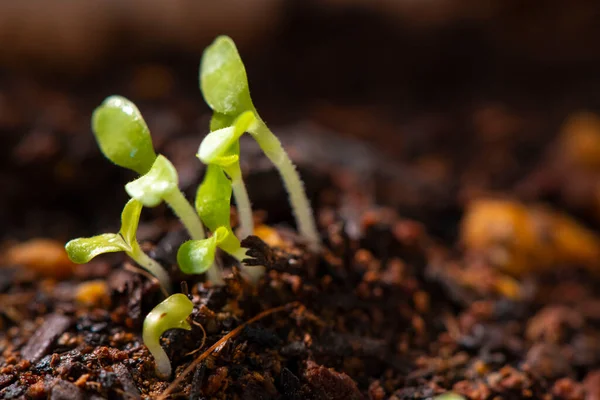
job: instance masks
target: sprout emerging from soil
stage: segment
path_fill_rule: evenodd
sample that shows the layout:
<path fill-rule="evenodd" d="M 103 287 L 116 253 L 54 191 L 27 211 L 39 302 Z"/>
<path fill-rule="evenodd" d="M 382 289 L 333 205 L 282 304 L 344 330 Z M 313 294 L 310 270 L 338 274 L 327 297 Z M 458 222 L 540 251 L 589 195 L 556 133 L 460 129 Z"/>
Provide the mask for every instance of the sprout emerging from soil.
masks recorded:
<path fill-rule="evenodd" d="M 157 375 L 167 379 L 171 374 L 171 363 L 166 353 L 160 344 L 160 338 L 163 333 L 171 329 L 180 329 L 191 330 L 191 325 L 186 321 L 193 310 L 193 303 L 183 294 L 179 293 L 170 296 L 158 305 L 146 316 L 143 326 L 143 339 L 144 343 L 155 358 Z"/>
<path fill-rule="evenodd" d="M 299 231 L 314 249 L 320 248 L 320 238 L 316 228 L 312 210 L 299 175 L 294 165 L 277 138 L 270 130 L 260 117 L 251 100 L 246 71 L 233 40 L 226 36 L 220 36 L 205 50 L 200 67 L 200 82 L 203 95 L 207 103 L 214 112 L 211 124 L 211 130 L 215 130 L 235 126 L 235 121 L 246 112 L 251 112 L 255 119 L 247 128 L 248 132 L 253 136 L 265 154 L 278 169 L 288 193 Z"/>
<path fill-rule="evenodd" d="M 204 179 L 198 190 L 196 198 L 196 209 L 202 220 L 207 227 L 219 237 L 215 245 L 235 258 L 241 263 L 245 257 L 246 249 L 242 248 L 238 239 L 234 234 L 230 225 L 230 201 L 232 193 L 232 182 L 227 176 L 223 167 L 217 164 L 208 164 Z M 263 275 L 264 271 L 258 267 L 247 268 L 242 264 L 242 269 L 244 273 L 250 277 L 252 281 L 256 281 Z M 186 250 L 194 252 L 199 250 L 193 250 L 191 247 Z M 227 169 L 230 165 L 225 166 Z M 220 235 L 216 234 L 221 231 Z M 188 253 L 191 258 L 191 253 Z"/>
<path fill-rule="evenodd" d="M 68 242 L 65 247 L 67 253 L 71 261 L 80 264 L 86 263 L 97 256 L 105 253 L 118 252 L 123 251 L 137 263 L 156 277 L 167 292 L 170 292 L 171 282 L 167 273 L 159 263 L 142 251 L 136 237 L 136 233 L 142 208 L 142 203 L 132 198 L 124 207 L 121 217 L 121 227 L 118 233 L 107 233 L 88 238 L 82 238 L 74 239 Z"/>

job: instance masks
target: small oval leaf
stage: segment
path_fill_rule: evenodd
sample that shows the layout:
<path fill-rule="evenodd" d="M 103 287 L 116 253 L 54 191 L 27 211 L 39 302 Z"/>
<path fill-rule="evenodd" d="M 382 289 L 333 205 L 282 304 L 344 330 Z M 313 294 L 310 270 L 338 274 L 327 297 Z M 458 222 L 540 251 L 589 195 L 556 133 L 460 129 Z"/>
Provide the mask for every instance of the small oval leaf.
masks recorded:
<path fill-rule="evenodd" d="M 163 200 L 164 196 L 168 194 L 174 190 L 178 190 L 178 177 L 176 169 L 166 157 L 159 155 L 149 171 L 144 175 L 137 179 L 127 184 L 125 188 L 128 194 L 133 198 L 139 201 L 146 207 L 154 207 L 160 204 Z"/>
<path fill-rule="evenodd" d="M 210 132 L 203 140 L 201 143 L 196 156 L 205 164 L 211 164 L 225 153 L 236 141 L 235 135 L 236 131 L 234 127 L 228 127 Z"/>
<path fill-rule="evenodd" d="M 130 199 L 126 204 L 122 212 L 121 217 L 121 227 L 119 232 L 123 237 L 126 243 L 129 244 L 133 243 L 137 240 L 136 235 L 143 204 L 139 201 L 135 199 Z"/>
<path fill-rule="evenodd" d="M 65 248 L 70 260 L 78 264 L 83 264 L 88 262 L 95 257 L 102 254 L 107 253 L 124 251 L 128 251 L 131 249 L 119 234 L 107 233 L 88 238 L 80 238 L 69 241 L 65 246 Z"/>
<path fill-rule="evenodd" d="M 205 137 L 200 146 L 197 155 L 200 160 L 206 164 L 216 163 L 223 166 L 227 166 L 237 161 L 230 161 L 232 156 L 239 156 L 239 138 L 258 120 L 252 111 L 248 111 L 241 114 L 238 118 L 233 121 L 232 126 L 225 127 L 211 132 Z"/>
<path fill-rule="evenodd" d="M 181 271 L 187 274 L 201 274 L 210 269 L 214 261 L 217 243 L 217 236 L 213 234 L 210 238 L 202 240 L 191 240 L 182 244 L 178 250 L 177 257 L 178 264 Z"/>
<path fill-rule="evenodd" d="M 220 226 L 230 227 L 230 201 L 232 193 L 231 181 L 226 176 L 221 167 L 208 164 L 204 179 L 198 189 L 195 202 L 196 209 L 203 223 L 213 232 Z"/>
<path fill-rule="evenodd" d="M 94 112 L 92 118 L 92 129 L 101 150 L 106 157 L 115 164 L 135 171 L 144 175 L 151 167 L 156 157 L 149 130 L 140 112 L 133 102 L 121 96 L 109 96 Z"/>
<path fill-rule="evenodd" d="M 226 36 L 219 36 L 204 52 L 201 62 L 200 71 L 200 84 L 203 95 L 207 103 L 213 110 L 222 114 L 237 115 L 245 111 L 253 109 L 248 86 L 246 71 L 233 40 Z"/>

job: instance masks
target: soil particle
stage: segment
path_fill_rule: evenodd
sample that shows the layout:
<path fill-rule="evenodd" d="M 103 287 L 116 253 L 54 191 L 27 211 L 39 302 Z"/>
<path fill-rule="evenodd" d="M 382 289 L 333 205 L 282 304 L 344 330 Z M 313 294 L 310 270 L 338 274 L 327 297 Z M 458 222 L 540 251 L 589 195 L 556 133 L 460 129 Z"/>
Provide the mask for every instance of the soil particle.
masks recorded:
<path fill-rule="evenodd" d="M 317 399 L 330 400 L 364 400 L 365 398 L 359 390 L 354 380 L 344 373 L 339 373 L 332 369 L 320 365 L 308 360 L 304 374 L 304 378 L 307 380 Z"/>
<path fill-rule="evenodd" d="M 47 354 L 55 340 L 68 329 L 72 322 L 71 318 L 65 316 L 60 314 L 53 314 L 48 316 L 45 321 L 29 340 L 23 349 L 21 353 L 23 357 L 33 363 L 38 361 Z"/>
<path fill-rule="evenodd" d="M 132 378 L 131 374 L 126 366 L 121 363 L 113 365 L 113 370 L 117 377 L 122 387 L 128 398 L 135 399 L 140 399 L 140 393 Z"/>
<path fill-rule="evenodd" d="M 85 397 L 85 393 L 73 383 L 64 380 L 60 380 L 56 382 L 52 388 L 50 396 L 50 400 L 83 400 Z"/>
<path fill-rule="evenodd" d="M 280 381 L 281 391 L 285 398 L 292 400 L 300 400 L 304 398 L 303 395 L 302 386 L 298 377 L 291 371 L 287 368 L 283 368 L 281 372 Z"/>
<path fill-rule="evenodd" d="M 593 370 L 584 378 L 583 384 L 586 394 L 586 400 L 600 400 L 600 370 Z"/>
<path fill-rule="evenodd" d="M 563 353 L 562 349 L 557 345 L 545 343 L 536 343 L 531 347 L 526 356 L 526 360 L 523 369 L 534 373 L 539 376 L 542 376 L 549 379 L 561 377 L 572 373 L 571 367 L 567 358 Z"/>

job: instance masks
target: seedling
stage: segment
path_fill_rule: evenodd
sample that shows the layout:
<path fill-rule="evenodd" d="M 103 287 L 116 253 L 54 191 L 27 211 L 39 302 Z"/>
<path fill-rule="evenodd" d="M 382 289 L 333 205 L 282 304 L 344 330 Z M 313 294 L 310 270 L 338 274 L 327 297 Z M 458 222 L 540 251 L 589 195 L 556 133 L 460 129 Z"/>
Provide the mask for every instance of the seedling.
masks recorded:
<path fill-rule="evenodd" d="M 270 130 L 260 117 L 251 99 L 246 71 L 233 40 L 226 36 L 220 36 L 205 50 L 200 67 L 200 82 L 203 95 L 207 103 L 214 112 L 211 124 L 211 130 L 215 130 L 234 126 L 234 122 L 245 112 L 251 112 L 256 119 L 248 127 L 248 131 L 258 143 L 264 153 L 278 169 L 290 198 L 293 212 L 300 232 L 314 249 L 318 249 L 320 245 L 320 238 L 317 232 L 312 210 L 299 175 L 294 165 L 277 138 Z"/>
<path fill-rule="evenodd" d="M 232 193 L 232 183 L 226 175 L 224 170 L 221 165 L 213 164 L 208 164 L 204 179 L 198 190 L 196 198 L 196 209 L 205 225 L 214 233 L 213 237 L 215 241 L 211 245 L 220 248 L 234 257 L 241 263 L 245 257 L 246 249 L 242 248 L 238 239 L 231 230 L 230 221 L 230 201 Z M 183 245 L 178 254 L 185 258 L 191 260 L 200 256 L 193 254 L 198 252 L 202 253 L 204 247 L 198 244 L 192 247 L 186 247 L 183 253 L 184 247 Z M 262 269 L 257 267 L 247 268 L 242 264 L 242 269 L 252 280 L 256 281 L 263 273 Z M 226 164 L 225 170 L 231 166 Z M 196 268 L 200 268 L 199 264 Z"/>
<path fill-rule="evenodd" d="M 225 172 L 231 180 L 227 202 L 229 203 L 232 190 L 236 202 L 240 224 L 240 237 L 245 238 L 253 233 L 254 227 L 251 206 L 246 188 L 243 180 L 239 161 L 240 151 L 239 138 L 252 124 L 256 122 L 256 118 L 252 112 L 245 112 L 238 117 L 232 126 L 213 130 L 207 135 L 200 145 L 197 156 L 200 160 L 209 166 L 208 169 L 215 168 L 211 166 L 217 166 Z M 196 207 L 204 223 L 211 229 L 203 215 L 207 215 L 198 208 L 198 199 L 203 197 L 197 197 Z M 213 126 L 215 121 L 213 118 Z"/>
<path fill-rule="evenodd" d="M 179 293 L 171 296 L 159 304 L 146 316 L 143 326 L 143 342 L 155 358 L 157 375 L 167 379 L 171 374 L 172 369 L 171 363 L 166 353 L 160 344 L 160 338 L 163 333 L 171 329 L 180 329 L 191 330 L 191 327 L 187 320 L 193 310 L 193 304 L 186 295 Z"/>
<path fill-rule="evenodd" d="M 121 215 L 121 227 L 118 233 L 107 233 L 88 238 L 82 238 L 74 239 L 68 242 L 65 247 L 67 253 L 71 261 L 80 264 L 86 263 L 97 256 L 105 253 L 118 252 L 123 251 L 137 263 L 156 277 L 167 292 L 170 292 L 171 282 L 167 273 L 159 263 L 142 251 L 137 240 L 136 235 L 137 229 L 142 208 L 142 203 L 132 198 L 125 206 Z"/>
<path fill-rule="evenodd" d="M 152 207 L 158 205 L 163 199 L 170 206 L 189 232 L 193 239 L 205 239 L 203 227 L 192 207 L 178 188 L 178 175 L 172 164 L 163 155 L 157 156 L 154 150 L 149 130 L 138 108 L 129 100 L 120 96 L 110 96 L 95 110 L 92 119 L 92 128 L 98 143 L 105 156 L 114 163 L 120 166 L 134 170 L 143 176 L 139 179 L 127 185 L 126 189 L 131 196 L 141 201 L 145 206 Z"/>

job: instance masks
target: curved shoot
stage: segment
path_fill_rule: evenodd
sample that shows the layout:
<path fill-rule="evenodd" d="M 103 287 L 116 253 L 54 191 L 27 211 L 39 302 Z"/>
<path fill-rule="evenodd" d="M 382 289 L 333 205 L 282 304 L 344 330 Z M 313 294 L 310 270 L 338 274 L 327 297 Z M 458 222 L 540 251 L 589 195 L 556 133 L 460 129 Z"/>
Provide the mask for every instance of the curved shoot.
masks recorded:
<path fill-rule="evenodd" d="M 155 359 L 156 365 L 156 372 L 160 377 L 167 378 L 171 375 L 171 363 L 166 353 L 160 344 L 160 338 L 163 333 L 171 329 L 181 329 L 190 330 L 191 326 L 187 321 L 193 310 L 193 303 L 184 295 L 179 293 L 172 295 L 156 306 L 146 317 L 143 324 L 143 341 Z"/>
<path fill-rule="evenodd" d="M 159 155 L 147 173 L 139 178 L 127 184 L 125 188 L 129 195 L 140 202 L 145 206 L 150 207 L 155 207 L 164 201 L 170 206 L 189 232 L 192 239 L 201 240 L 205 238 L 204 230 L 201 221 L 193 208 L 179 189 L 178 185 L 179 183 L 177 171 L 170 161 L 166 157 Z"/>
<path fill-rule="evenodd" d="M 160 264 L 151 258 L 142 251 L 138 243 L 136 236 L 137 229 L 142 208 L 142 203 L 132 198 L 125 206 L 121 215 L 121 227 L 119 233 L 107 233 L 88 238 L 80 238 L 69 241 L 65 246 L 68 257 L 74 262 L 80 264 L 86 263 L 97 256 L 106 253 L 123 251 L 141 266 L 155 276 L 163 287 L 168 292 L 170 292 L 171 282 L 167 273 Z"/>
<path fill-rule="evenodd" d="M 301 234 L 309 243 L 313 249 L 318 249 L 321 242 L 314 219 L 312 209 L 305 192 L 304 186 L 294 165 L 278 139 L 270 130 L 258 114 L 251 100 L 245 67 L 240 57 L 234 42 L 228 37 L 220 36 L 204 52 L 200 69 L 200 82 L 203 95 L 206 101 L 215 113 L 211 122 L 211 128 L 223 128 L 244 112 L 251 111 L 257 120 L 248 127 L 248 131 L 258 143 L 264 153 L 278 169 L 288 193 L 298 228 Z"/>
<path fill-rule="evenodd" d="M 94 112 L 92 118 L 92 129 L 99 146 L 104 155 L 115 164 L 135 171 L 141 174 L 146 173 L 151 167 L 156 157 L 149 130 L 140 112 L 133 102 L 121 96 L 109 96 Z"/>

